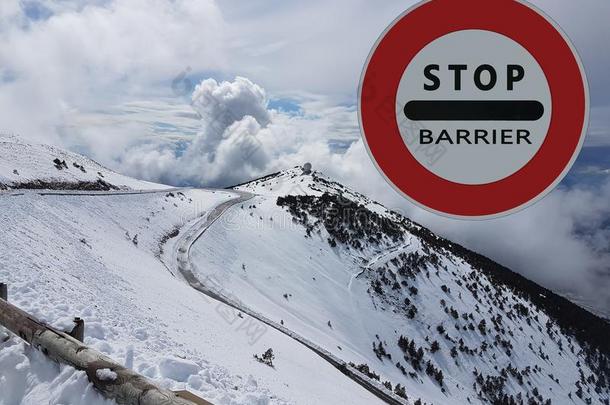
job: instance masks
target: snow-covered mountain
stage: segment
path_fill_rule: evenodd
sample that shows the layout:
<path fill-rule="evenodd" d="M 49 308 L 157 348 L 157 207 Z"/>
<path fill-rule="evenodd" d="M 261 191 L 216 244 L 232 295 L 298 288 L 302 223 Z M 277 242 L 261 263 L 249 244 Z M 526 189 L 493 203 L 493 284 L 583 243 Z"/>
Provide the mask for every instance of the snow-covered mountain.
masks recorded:
<path fill-rule="evenodd" d="M 377 398 L 301 344 L 251 317 L 197 292 L 181 278 L 171 253 L 177 251 L 177 241 L 218 205 L 238 196 L 232 190 L 152 189 L 135 180 L 112 183 L 131 186 L 129 191 L 0 190 L 0 281 L 8 284 L 9 301 L 47 323 L 63 330 L 71 330 L 73 316 L 85 320 L 85 344 L 123 363 L 166 388 L 189 390 L 216 405 L 310 404 L 314 403 L 355 404 L 381 403 Z M 79 404 L 86 405 L 109 404 L 92 388 L 83 372 L 55 364 L 0 328 L 0 405 Z M 0 176 L 7 179 L 14 168 L 30 167 L 30 180 L 49 179 L 65 173 L 48 164 L 56 149 L 50 154 L 42 153 L 39 146 L 18 141 L 0 144 L 0 149 L 20 147 L 21 153 L 1 151 L 2 161 Z M 257 361 L 270 347 L 274 353 L 273 368 Z M 72 154 L 60 155 L 70 168 Z M 105 178 L 120 179 L 120 175 L 104 172 Z M 40 162 L 27 156 L 41 156 Z"/>
<path fill-rule="evenodd" d="M 49 189 L 82 190 L 123 190 L 134 189 L 138 190 L 153 189 L 159 189 L 166 186 L 138 180 L 116 173 L 83 156 L 48 145 L 31 143 L 14 136 L 0 136 L 0 190 L 13 189 Z"/>
<path fill-rule="evenodd" d="M 0 139 L 0 183 L 15 190 L 0 191 L 0 282 L 9 283 L 9 301 L 59 329 L 69 329 L 74 315 L 86 320 L 85 343 L 136 370 L 166 388 L 187 389 L 215 404 L 382 404 L 380 397 L 347 375 L 355 368 L 372 384 L 410 404 L 526 403 L 608 403 L 610 376 L 608 365 L 610 326 L 605 321 L 482 256 L 446 240 L 377 203 L 317 173 L 294 168 L 227 190 L 174 189 L 124 177 L 75 154 L 14 139 Z M 110 403 L 93 390 L 84 373 L 55 364 L 0 329 L 0 405 L 52 403 L 89 404 Z M 273 350 L 273 359 L 262 354 Z"/>
<path fill-rule="evenodd" d="M 379 204 L 317 173 L 306 174 L 299 167 L 241 185 L 237 189 L 257 194 L 244 205 L 235 206 L 194 245 L 193 259 L 199 278 L 215 277 L 222 289 L 229 292 L 245 305 L 318 344 L 335 355 L 354 364 L 413 401 L 438 404 L 459 403 L 608 403 L 610 391 L 609 352 L 610 324 L 485 257 L 435 235 L 425 228 L 384 208 Z"/>

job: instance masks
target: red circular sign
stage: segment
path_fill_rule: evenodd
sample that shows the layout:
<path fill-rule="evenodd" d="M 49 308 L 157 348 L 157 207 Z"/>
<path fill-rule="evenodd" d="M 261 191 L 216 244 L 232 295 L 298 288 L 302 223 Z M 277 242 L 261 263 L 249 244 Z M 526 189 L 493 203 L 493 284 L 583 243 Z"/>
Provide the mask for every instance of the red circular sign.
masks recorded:
<path fill-rule="evenodd" d="M 588 89 L 583 67 L 573 47 L 557 25 L 532 6 L 516 0 L 497 0 L 491 3 L 487 0 L 430 0 L 416 5 L 395 20 L 378 41 L 371 53 L 361 78 L 359 100 L 359 116 L 364 141 L 371 156 L 379 170 L 394 187 L 413 202 L 429 210 L 448 216 L 464 218 L 490 218 L 514 212 L 540 199 L 554 188 L 567 173 L 577 157 L 585 137 L 589 111 Z M 548 130 L 532 157 L 511 174 L 497 180 L 478 184 L 453 180 L 450 175 L 439 175 L 417 159 L 401 135 L 396 110 L 402 111 L 402 104 L 397 107 L 399 88 L 411 63 L 424 48 L 436 40 L 449 34 L 474 30 L 488 32 L 510 39 L 525 49 L 539 65 L 548 84 L 552 108 L 548 108 Z M 482 86 L 492 81 L 489 73 L 479 75 L 477 84 Z M 430 76 L 422 76 L 422 83 L 434 84 Z M 491 146 L 483 145 L 480 151 L 495 151 Z M 473 78 L 464 71 L 462 83 Z M 518 73 L 510 72 L 508 79 L 520 77 Z M 491 93 L 487 90 L 480 90 L 481 98 Z M 454 163 L 466 165 L 470 162 L 457 159 Z M 460 83 L 449 89 L 456 94 Z M 511 153 L 510 146 L 505 146 L 506 153 Z M 499 83 L 504 74 L 497 73 Z M 459 150 L 466 151 L 469 145 L 465 145 Z M 513 116 L 499 120 L 514 120 Z M 471 102 L 468 112 L 475 108 Z M 454 58 L 459 58 L 459 51 Z"/>

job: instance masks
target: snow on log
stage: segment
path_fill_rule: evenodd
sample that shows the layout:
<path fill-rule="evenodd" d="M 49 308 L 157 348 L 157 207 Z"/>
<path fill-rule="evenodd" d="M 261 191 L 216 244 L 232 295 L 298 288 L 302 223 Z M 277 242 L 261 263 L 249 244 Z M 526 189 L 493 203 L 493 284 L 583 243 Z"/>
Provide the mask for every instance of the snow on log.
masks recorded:
<path fill-rule="evenodd" d="M 55 361 L 72 366 L 76 369 L 85 371 L 91 383 L 106 397 L 115 400 L 118 404 L 139 405 L 197 405 L 192 401 L 178 397 L 175 393 L 158 388 L 149 380 L 117 363 L 108 357 L 84 345 L 80 342 L 67 334 L 44 324 L 20 309 L 0 298 L 0 324 Z"/>

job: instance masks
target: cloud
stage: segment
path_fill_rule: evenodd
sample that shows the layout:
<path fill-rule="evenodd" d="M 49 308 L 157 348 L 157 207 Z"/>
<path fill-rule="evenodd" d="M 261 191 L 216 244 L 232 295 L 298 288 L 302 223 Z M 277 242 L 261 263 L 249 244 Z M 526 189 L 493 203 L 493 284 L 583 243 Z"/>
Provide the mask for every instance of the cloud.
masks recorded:
<path fill-rule="evenodd" d="M 121 151 L 114 158 L 121 162 L 121 170 L 151 179 L 160 180 L 173 184 L 206 184 L 214 186 L 223 185 L 227 182 L 240 180 L 265 169 L 269 159 L 256 136 L 271 123 L 271 113 L 267 108 L 268 99 L 264 90 L 247 79 L 238 77 L 232 82 L 218 82 L 213 79 L 203 80 L 195 89 L 192 96 L 192 108 L 199 115 L 201 129 L 180 154 L 173 147 L 171 143 L 164 145 L 154 141 L 143 142 Z"/>
<path fill-rule="evenodd" d="M 536 0 L 532 2 L 554 19 L 568 36 L 576 48 L 583 62 L 588 77 L 592 104 L 595 108 L 610 105 L 610 77 L 607 73 L 610 62 L 610 53 L 604 51 L 607 47 L 610 40 L 610 28 L 606 22 L 610 11 L 610 3 L 604 0 L 592 0 L 579 3 L 567 0 Z"/>
<path fill-rule="evenodd" d="M 189 154 L 206 155 L 209 161 L 215 161 L 215 154 L 223 140 L 243 132 L 245 137 L 250 137 L 261 129 L 267 126 L 271 120 L 270 113 L 267 109 L 268 100 L 265 92 L 262 88 L 245 78 L 238 77 L 232 82 L 225 81 L 220 83 L 213 79 L 205 80 L 195 88 L 192 97 L 192 105 L 201 117 L 203 125 L 202 136 L 197 137 L 193 145 L 189 150 Z M 244 120 L 245 116 L 250 118 Z"/>
<path fill-rule="evenodd" d="M 240 73 L 257 80 L 272 92 L 300 91 L 304 90 L 337 96 L 355 96 L 361 71 L 371 48 L 379 36 L 392 21 L 417 1 L 391 0 L 373 3 L 365 0 L 351 0 L 292 2 L 253 0 L 246 7 L 241 0 L 226 0 L 218 4 L 226 18 L 228 39 L 231 46 L 228 56 L 234 66 L 240 66 Z M 610 39 L 610 27 L 606 21 L 610 11 L 610 3 L 605 0 L 592 0 L 585 2 L 575 2 L 571 0 L 531 0 L 534 4 L 558 23 L 570 38 L 580 54 L 586 69 L 590 85 L 592 104 L 595 108 L 610 105 L 610 77 L 607 73 L 610 62 L 610 52 L 604 52 Z M 610 124 L 605 129 L 610 132 Z"/>
<path fill-rule="evenodd" d="M 223 65 L 223 53 L 220 48 L 223 42 L 223 20 L 213 0 L 178 0 L 170 2 L 158 0 L 51 2 L 4 0 L 0 6 L 0 107 L 3 113 L 3 130 L 19 133 L 26 137 L 59 144 L 67 134 L 61 131 L 66 122 L 66 115 L 74 111 L 93 111 L 143 95 L 153 97 L 170 91 L 168 81 L 187 66 L 200 71 L 207 69 L 220 69 Z M 33 18 L 30 4 L 49 11 L 43 18 Z"/>
<path fill-rule="evenodd" d="M 240 66 L 240 73 L 253 78 L 275 93 L 304 91 L 341 97 L 353 97 L 356 93 L 361 72 L 368 53 L 378 37 L 392 20 L 416 1 L 393 0 L 374 3 L 364 0 L 336 0 L 331 2 L 319 0 L 286 2 L 254 0 L 245 5 L 243 1 L 227 0 L 219 3 L 226 20 L 230 45 L 228 56 L 235 66 Z"/>
<path fill-rule="evenodd" d="M 510 217 L 484 222 L 468 222 L 444 220 L 419 211 L 414 216 L 443 234 L 491 257 L 533 280 L 555 290 L 579 297 L 580 302 L 592 304 L 609 315 L 610 301 L 610 234 L 606 223 L 610 217 L 610 181 L 606 181 L 600 189 L 559 189 L 534 206 Z"/>
<path fill-rule="evenodd" d="M 609 105 L 596 107 L 592 108 L 587 138 L 586 141 L 586 145 L 595 146 L 606 146 L 610 145 L 610 103 Z"/>
<path fill-rule="evenodd" d="M 358 131 L 353 107 L 341 107 L 325 104 L 321 98 L 302 96 L 300 113 L 296 114 L 269 108 L 266 92 L 259 86 L 244 78 L 238 77 L 233 81 L 203 80 L 195 89 L 192 96 L 192 107 L 200 117 L 201 129 L 182 151 L 176 151 L 173 143 L 150 139 L 115 151 L 114 155 L 94 155 L 99 159 L 122 171 L 139 177 L 181 185 L 224 186 L 239 183 L 254 177 L 310 161 L 319 162 L 334 160 L 334 153 L 328 142 L 328 134 L 334 134 L 337 139 L 355 140 Z"/>

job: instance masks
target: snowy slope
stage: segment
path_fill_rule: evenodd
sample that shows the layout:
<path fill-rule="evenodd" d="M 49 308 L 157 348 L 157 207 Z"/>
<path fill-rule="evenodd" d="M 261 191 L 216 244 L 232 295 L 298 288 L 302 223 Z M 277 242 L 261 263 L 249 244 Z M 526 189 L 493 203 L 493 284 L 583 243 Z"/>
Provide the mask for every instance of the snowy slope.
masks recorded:
<path fill-rule="evenodd" d="M 168 187 L 127 177 L 114 172 L 85 157 L 47 145 L 30 143 L 15 137 L 0 136 L 0 190 L 9 188 L 46 189 L 73 189 L 106 190 L 120 189 L 147 190 L 164 188 Z"/>
<path fill-rule="evenodd" d="M 239 314 L 194 290 L 160 260 L 173 249 L 178 235 L 223 202 L 236 197 L 231 191 L 173 189 L 140 194 L 109 192 L 55 194 L 30 190 L 0 194 L 0 280 L 9 284 L 9 300 L 40 319 L 60 329 L 70 329 L 72 317 L 81 316 L 86 322 L 85 343 L 119 361 L 168 388 L 187 389 L 216 404 L 372 404 L 381 402 L 302 345 L 244 314 Z M 6 341 L 0 333 L 0 405 L 51 403 L 96 404 L 107 403 L 94 392 L 83 374 L 48 361 L 14 337 Z M 255 360 L 254 355 L 260 355 L 271 347 L 275 353 L 274 369 Z M 28 166 L 33 176 L 46 173 L 45 156 L 38 169 L 34 160 Z M 18 159 L 2 163 L 9 168 L 19 163 Z M 133 181 L 116 183 L 134 187 L 140 184 Z M 12 157 L 11 152 L 2 151 L 4 157 Z M 9 177 L 3 167 L 0 176 Z"/>
<path fill-rule="evenodd" d="M 610 328 L 607 323 L 487 259 L 433 235 L 426 229 L 385 209 L 380 205 L 316 173 L 306 176 L 296 167 L 237 188 L 259 195 L 243 205 L 233 207 L 193 247 L 192 255 L 200 279 L 212 278 L 244 305 L 271 318 L 343 359 L 366 367 L 394 388 L 399 384 L 411 401 L 419 399 L 428 403 L 511 403 L 573 403 L 607 403 L 609 395 L 608 345 L 607 339 Z"/>
<path fill-rule="evenodd" d="M 28 347 L 23 341 L 16 337 L 8 337 L 0 331 L 0 403 L 5 404 L 66 404 L 113 405 L 113 401 L 105 400 L 93 387 L 88 381 L 85 372 L 78 372 L 67 366 L 60 366 L 51 362 L 41 353 Z"/>

